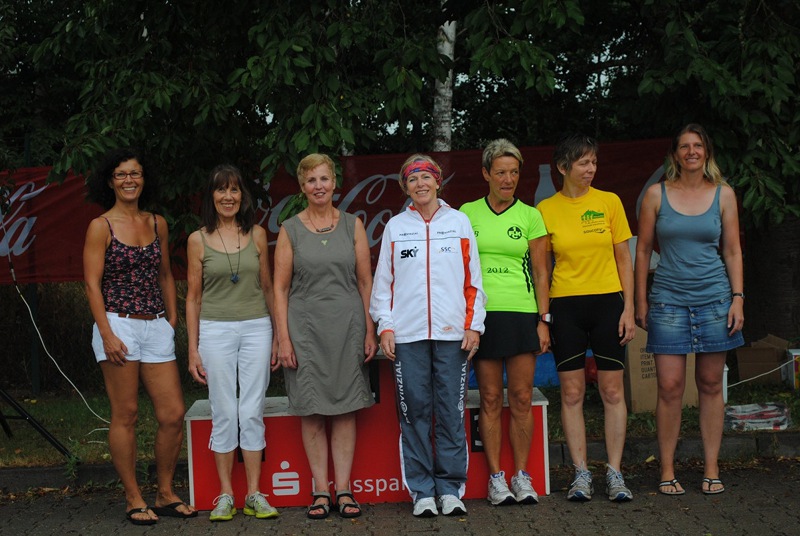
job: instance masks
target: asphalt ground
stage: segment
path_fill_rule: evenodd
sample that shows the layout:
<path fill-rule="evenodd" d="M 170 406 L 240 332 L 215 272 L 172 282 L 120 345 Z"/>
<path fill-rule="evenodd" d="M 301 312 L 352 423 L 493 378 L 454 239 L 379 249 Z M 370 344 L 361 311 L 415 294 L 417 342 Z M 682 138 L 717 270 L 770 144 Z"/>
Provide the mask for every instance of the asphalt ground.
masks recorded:
<path fill-rule="evenodd" d="M 412 517 L 410 503 L 363 505 L 363 517 L 346 521 L 333 512 L 328 519 L 320 521 L 307 520 L 304 508 L 282 508 L 277 519 L 258 520 L 239 513 L 232 521 L 213 523 L 208 520 L 208 512 L 201 512 L 197 518 L 186 520 L 163 518 L 155 525 L 147 527 L 133 526 L 124 519 L 124 500 L 121 490 L 111 485 L 96 487 L 33 488 L 27 491 L 0 494 L 0 535 L 115 535 L 120 534 L 177 535 L 227 535 L 260 534 L 300 535 L 315 534 L 358 534 L 381 535 L 408 534 L 475 535 L 497 534 L 620 535 L 656 534 L 709 535 L 793 535 L 800 533 L 800 503 L 796 496 L 800 485 L 800 457 L 783 457 L 724 462 L 721 475 L 727 489 L 723 494 L 707 496 L 699 492 L 703 469 L 695 462 L 679 462 L 677 476 L 687 490 L 684 496 L 670 497 L 656 492 L 659 475 L 657 463 L 643 463 L 625 467 L 626 480 L 634 495 L 632 503 L 610 503 L 604 494 L 604 468 L 598 464 L 594 469 L 595 496 L 589 503 L 566 502 L 565 493 L 573 472 L 563 465 L 551 470 L 551 496 L 541 497 L 539 505 L 494 507 L 484 500 L 466 500 L 467 516 L 420 519 Z M 177 491 L 183 496 L 189 496 L 184 483 Z M 146 496 L 152 498 L 155 490 L 148 488 Z"/>

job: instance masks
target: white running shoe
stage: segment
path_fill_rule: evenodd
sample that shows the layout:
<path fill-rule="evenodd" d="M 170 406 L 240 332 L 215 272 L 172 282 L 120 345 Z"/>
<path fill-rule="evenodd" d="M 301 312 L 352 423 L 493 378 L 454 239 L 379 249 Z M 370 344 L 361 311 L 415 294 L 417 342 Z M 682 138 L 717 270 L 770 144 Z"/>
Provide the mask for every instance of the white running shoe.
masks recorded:
<path fill-rule="evenodd" d="M 443 495 L 438 498 L 439 506 L 443 515 L 448 516 L 464 515 L 467 513 L 464 504 L 459 498 L 454 495 Z"/>
<path fill-rule="evenodd" d="M 497 506 L 515 504 L 517 501 L 515 497 L 511 492 L 505 479 L 505 475 L 503 471 L 501 471 L 495 476 L 490 476 L 488 483 L 488 490 L 487 499 L 492 505 Z"/>
<path fill-rule="evenodd" d="M 537 504 L 539 499 L 537 494 L 531 483 L 531 477 L 527 472 L 520 470 L 516 475 L 511 478 L 511 492 L 513 493 L 518 504 Z"/>
<path fill-rule="evenodd" d="M 434 517 L 438 515 L 438 512 L 435 499 L 432 497 L 427 497 L 417 500 L 414 505 L 413 512 L 414 517 Z"/>

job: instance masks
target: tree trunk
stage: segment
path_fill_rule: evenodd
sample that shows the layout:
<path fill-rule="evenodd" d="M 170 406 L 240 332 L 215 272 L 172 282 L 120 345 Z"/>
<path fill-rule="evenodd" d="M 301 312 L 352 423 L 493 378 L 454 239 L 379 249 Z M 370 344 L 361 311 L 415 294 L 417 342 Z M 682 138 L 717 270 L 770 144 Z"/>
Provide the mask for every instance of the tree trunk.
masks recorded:
<path fill-rule="evenodd" d="M 434 130 L 433 151 L 444 152 L 451 150 L 452 128 L 453 69 L 448 72 L 446 80 L 442 82 L 437 79 L 435 83 L 435 91 L 433 113 L 433 124 Z M 456 22 L 452 21 L 444 24 L 439 28 L 437 50 L 441 54 L 447 56 L 450 60 L 454 60 L 454 47 L 456 32 Z"/>
<path fill-rule="evenodd" d="M 767 229 L 747 230 L 744 247 L 745 255 L 745 333 L 746 342 L 752 342 L 770 333 L 788 340 L 800 337 L 800 218 L 787 218 L 781 225 L 770 225 Z"/>

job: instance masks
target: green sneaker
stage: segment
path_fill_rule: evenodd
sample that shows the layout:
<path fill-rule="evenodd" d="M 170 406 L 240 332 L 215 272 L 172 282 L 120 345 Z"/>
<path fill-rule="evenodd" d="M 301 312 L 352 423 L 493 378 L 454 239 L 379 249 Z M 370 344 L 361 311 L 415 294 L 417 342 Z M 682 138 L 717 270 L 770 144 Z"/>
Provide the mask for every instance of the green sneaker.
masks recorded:
<path fill-rule="evenodd" d="M 228 494 L 222 494 L 213 501 L 215 507 L 211 512 L 209 518 L 210 521 L 230 521 L 237 512 L 237 510 L 234 506 L 234 498 Z"/>
<path fill-rule="evenodd" d="M 245 515 L 254 516 L 258 519 L 265 519 L 277 517 L 279 516 L 279 512 L 272 506 L 268 502 L 264 494 L 256 492 L 247 497 L 243 511 Z"/>

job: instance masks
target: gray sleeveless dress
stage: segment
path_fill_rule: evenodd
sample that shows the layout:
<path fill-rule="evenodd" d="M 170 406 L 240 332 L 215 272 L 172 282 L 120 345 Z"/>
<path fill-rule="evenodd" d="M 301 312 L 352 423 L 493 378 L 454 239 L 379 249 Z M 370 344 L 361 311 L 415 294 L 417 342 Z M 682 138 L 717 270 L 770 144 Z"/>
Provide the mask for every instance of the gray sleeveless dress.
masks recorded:
<path fill-rule="evenodd" d="M 293 249 L 293 273 L 288 302 L 288 328 L 298 365 L 296 370 L 283 368 L 290 413 L 302 416 L 315 414 L 326 415 L 340 415 L 371 406 L 374 401 L 369 385 L 367 367 L 363 365 L 366 328 L 364 308 L 357 285 L 354 237 L 356 216 L 340 211 L 340 221 L 331 233 L 317 234 L 309 231 L 296 215 L 283 223 Z"/>

